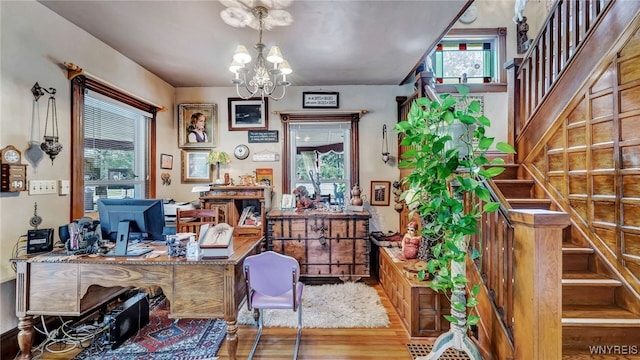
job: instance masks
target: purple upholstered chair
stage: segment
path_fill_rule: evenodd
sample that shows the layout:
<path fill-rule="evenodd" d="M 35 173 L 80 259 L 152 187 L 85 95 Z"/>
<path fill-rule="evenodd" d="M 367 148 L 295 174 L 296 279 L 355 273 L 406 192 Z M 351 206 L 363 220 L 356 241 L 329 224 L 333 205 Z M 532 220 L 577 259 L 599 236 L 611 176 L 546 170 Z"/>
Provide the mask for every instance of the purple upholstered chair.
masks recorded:
<path fill-rule="evenodd" d="M 298 312 L 297 336 L 295 346 L 293 359 L 297 359 L 302 327 L 302 315 L 301 300 L 304 284 L 299 281 L 299 264 L 295 258 L 270 251 L 247 257 L 243 265 L 247 288 L 247 305 L 249 310 L 257 309 L 259 314 L 258 325 L 258 331 L 248 359 L 252 359 L 258 344 L 263 328 L 263 309 L 291 309 Z"/>

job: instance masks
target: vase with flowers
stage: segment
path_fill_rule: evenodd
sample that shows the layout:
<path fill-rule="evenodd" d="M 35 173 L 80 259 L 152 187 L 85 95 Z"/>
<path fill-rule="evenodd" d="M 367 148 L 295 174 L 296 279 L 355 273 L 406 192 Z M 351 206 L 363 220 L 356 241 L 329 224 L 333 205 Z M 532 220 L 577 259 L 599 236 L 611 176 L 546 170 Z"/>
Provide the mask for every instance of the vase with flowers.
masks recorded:
<path fill-rule="evenodd" d="M 208 163 L 216 166 L 216 177 L 213 184 L 221 185 L 226 182 L 220 177 L 220 168 L 222 164 L 226 164 L 231 161 L 230 157 L 226 152 L 222 151 L 211 150 L 208 159 Z"/>

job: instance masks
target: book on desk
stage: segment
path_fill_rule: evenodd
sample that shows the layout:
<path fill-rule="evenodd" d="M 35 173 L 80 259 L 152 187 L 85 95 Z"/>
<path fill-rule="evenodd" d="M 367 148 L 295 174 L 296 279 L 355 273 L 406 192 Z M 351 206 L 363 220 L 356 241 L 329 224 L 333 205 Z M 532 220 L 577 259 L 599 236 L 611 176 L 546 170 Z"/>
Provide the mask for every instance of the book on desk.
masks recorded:
<path fill-rule="evenodd" d="M 233 227 L 226 223 L 221 223 L 211 227 L 210 224 L 203 224 L 200 229 L 200 235 L 198 241 L 201 252 L 203 258 L 223 258 L 232 256 L 234 251 L 233 248 Z"/>

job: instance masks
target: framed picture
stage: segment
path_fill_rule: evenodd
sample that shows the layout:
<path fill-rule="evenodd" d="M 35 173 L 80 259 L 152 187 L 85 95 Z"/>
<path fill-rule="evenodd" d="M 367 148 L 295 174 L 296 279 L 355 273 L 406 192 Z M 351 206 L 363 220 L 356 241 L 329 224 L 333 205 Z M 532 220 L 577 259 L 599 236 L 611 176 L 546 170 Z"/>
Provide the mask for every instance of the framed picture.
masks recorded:
<path fill-rule="evenodd" d="M 178 116 L 179 120 L 178 129 L 178 147 L 183 148 L 212 148 L 217 146 L 218 128 L 218 123 L 217 108 L 216 104 L 178 104 Z"/>
<path fill-rule="evenodd" d="M 244 100 L 240 98 L 228 98 L 228 112 L 229 116 L 228 121 L 228 125 L 229 131 L 268 130 L 268 100 L 266 97 L 264 101 L 260 98 L 251 98 L 247 100 Z"/>
<path fill-rule="evenodd" d="M 290 209 L 294 208 L 294 198 L 295 198 L 293 194 L 284 194 L 282 195 L 281 204 L 281 209 L 283 210 Z"/>
<path fill-rule="evenodd" d="M 212 175 L 211 166 L 208 162 L 209 150 L 182 150 L 182 159 L 181 163 L 182 167 L 182 182 L 187 183 L 192 182 L 205 183 L 210 183 L 212 180 Z"/>
<path fill-rule="evenodd" d="M 162 169 L 172 169 L 173 167 L 173 155 L 167 154 L 161 154 L 160 167 Z"/>
<path fill-rule="evenodd" d="M 257 183 L 271 187 L 273 186 L 273 168 L 256 168 L 255 170 Z"/>
<path fill-rule="evenodd" d="M 390 202 L 390 181 L 371 181 L 371 200 L 370 202 L 372 206 L 388 206 Z"/>
<path fill-rule="evenodd" d="M 336 109 L 339 108 L 339 92 L 303 92 L 303 108 L 332 108 Z"/>

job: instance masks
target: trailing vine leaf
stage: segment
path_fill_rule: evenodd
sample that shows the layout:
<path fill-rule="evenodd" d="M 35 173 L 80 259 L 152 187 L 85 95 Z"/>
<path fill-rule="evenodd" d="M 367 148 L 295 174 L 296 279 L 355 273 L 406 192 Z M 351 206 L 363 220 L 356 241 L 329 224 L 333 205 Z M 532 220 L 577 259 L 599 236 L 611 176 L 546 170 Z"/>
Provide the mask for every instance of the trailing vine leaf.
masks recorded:
<path fill-rule="evenodd" d="M 409 189 L 400 196 L 411 209 L 409 216 L 419 215 L 423 219 L 429 219 L 420 230 L 423 237 L 439 240 L 431 250 L 433 258 L 428 261 L 426 271 L 431 274 L 430 288 L 448 294 L 455 288 L 471 286 L 465 302 L 450 299 L 453 308 L 463 312 L 468 308 L 466 322 L 468 326 L 477 324 L 480 319 L 470 311 L 478 304 L 476 297 L 480 289 L 480 284 L 470 284 L 465 274 L 455 274 L 451 271 L 453 263 L 464 263 L 467 257 L 478 260 L 481 256 L 481 249 L 472 249 L 469 255 L 469 236 L 479 232 L 478 220 L 484 213 L 496 211 L 499 207 L 498 203 L 492 202 L 490 193 L 483 185 L 483 180 L 500 175 L 505 169 L 494 166 L 506 163 L 500 158 L 488 159 L 486 153 L 494 144 L 495 139 L 486 135 L 491 122 L 486 116 L 482 115 L 480 103 L 476 101 L 467 102 L 468 87 L 456 85 L 460 98 L 443 93 L 437 100 L 422 98 L 416 99 L 407 114 L 407 119 L 396 124 L 394 130 L 401 135 L 401 145 L 408 147 L 399 163 L 400 167 L 413 169 L 402 181 Z M 473 206 L 465 209 L 464 194 L 472 194 L 484 202 L 484 206 Z M 497 142 L 495 148 L 507 154 L 515 152 L 512 146 L 503 142 Z M 447 318 L 451 323 L 458 320 L 447 314 Z"/>

